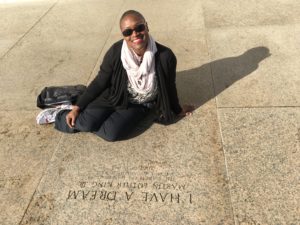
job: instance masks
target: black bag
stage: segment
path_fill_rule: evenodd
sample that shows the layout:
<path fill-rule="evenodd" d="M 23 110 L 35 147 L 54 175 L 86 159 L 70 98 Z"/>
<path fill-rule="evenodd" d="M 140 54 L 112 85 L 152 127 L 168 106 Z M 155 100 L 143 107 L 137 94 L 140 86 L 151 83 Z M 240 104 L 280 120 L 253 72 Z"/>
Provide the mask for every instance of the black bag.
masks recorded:
<path fill-rule="evenodd" d="M 54 107 L 58 105 L 65 104 L 74 104 L 80 95 L 82 95 L 86 89 L 86 85 L 76 85 L 72 86 L 57 86 L 45 87 L 41 92 L 37 98 L 37 107 L 44 109 L 45 108 Z"/>

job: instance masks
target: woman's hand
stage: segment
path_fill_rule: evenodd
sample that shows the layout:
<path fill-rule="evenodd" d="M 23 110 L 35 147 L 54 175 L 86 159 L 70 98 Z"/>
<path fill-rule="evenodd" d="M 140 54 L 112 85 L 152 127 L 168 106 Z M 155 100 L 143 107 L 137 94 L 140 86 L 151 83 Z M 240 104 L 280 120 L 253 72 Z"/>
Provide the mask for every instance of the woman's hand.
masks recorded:
<path fill-rule="evenodd" d="M 186 104 L 182 106 L 182 110 L 179 114 L 179 116 L 188 116 L 193 114 L 191 113 L 195 110 L 195 106 L 193 105 L 188 105 Z"/>
<path fill-rule="evenodd" d="M 72 110 L 67 114 L 66 118 L 66 122 L 70 128 L 73 128 L 75 125 L 76 118 L 78 117 L 80 109 L 78 106 L 73 106 Z"/>

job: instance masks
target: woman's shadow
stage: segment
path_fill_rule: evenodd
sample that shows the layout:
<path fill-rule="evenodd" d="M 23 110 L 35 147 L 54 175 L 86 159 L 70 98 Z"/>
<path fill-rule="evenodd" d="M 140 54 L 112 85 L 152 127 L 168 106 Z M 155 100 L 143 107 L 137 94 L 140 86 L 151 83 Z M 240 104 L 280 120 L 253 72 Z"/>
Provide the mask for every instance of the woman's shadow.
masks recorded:
<path fill-rule="evenodd" d="M 237 81 L 250 74 L 258 68 L 260 62 L 271 55 L 267 47 L 260 46 L 250 49 L 238 56 L 225 58 L 213 61 L 196 68 L 188 70 L 177 72 L 176 83 L 179 98 L 181 103 L 190 103 L 194 105 L 196 109 L 218 95 L 227 88 Z M 149 128 L 153 123 L 153 118 L 150 116 L 140 123 L 137 129 L 130 136 L 130 138 L 139 135 Z M 174 122 L 177 122 L 183 118 L 179 118 Z"/>

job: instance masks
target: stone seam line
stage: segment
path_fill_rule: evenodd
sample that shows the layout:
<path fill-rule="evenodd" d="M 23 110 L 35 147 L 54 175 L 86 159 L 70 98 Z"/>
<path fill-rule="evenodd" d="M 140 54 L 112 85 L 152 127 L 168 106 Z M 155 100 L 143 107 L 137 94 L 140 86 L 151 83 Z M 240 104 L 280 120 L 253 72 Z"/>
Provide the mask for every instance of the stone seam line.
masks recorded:
<path fill-rule="evenodd" d="M 225 151 L 224 145 L 223 136 L 220 119 L 219 112 L 219 108 L 218 106 L 216 93 L 214 84 L 215 84 L 214 82 L 211 65 L 210 66 L 210 72 L 212 83 L 214 95 L 215 96 L 214 99 L 216 108 L 217 118 L 221 140 L 221 144 L 223 152 L 224 160 L 226 175 L 226 181 L 229 192 L 230 204 L 231 210 L 235 225 L 238 225 L 238 222 L 236 221 L 233 204 L 232 199 L 232 197 L 230 185 L 230 181 L 228 165 L 226 156 Z M 208 49 L 207 40 L 206 38 L 206 40 L 206 43 Z M 211 62 L 210 52 L 209 55 L 210 60 Z M 209 49 L 208 50 L 209 52 Z"/>
<path fill-rule="evenodd" d="M 90 73 L 86 82 L 86 85 L 88 85 L 88 83 L 93 75 L 96 73 L 99 68 L 98 69 L 98 65 L 102 59 L 102 56 L 101 58 L 103 51 L 103 50 L 107 43 L 112 33 L 113 28 L 117 22 L 118 25 L 119 17 L 117 17 L 115 22 L 113 23 L 112 24 L 111 28 L 108 33 L 108 35 L 102 47 L 98 56 L 95 65 L 94 63 L 94 67 Z M 124 5 L 125 5 L 125 0 L 124 0 L 121 6 L 120 7 L 119 11 L 117 15 L 120 15 L 121 11 L 122 10 Z"/>
<path fill-rule="evenodd" d="M 37 184 L 33 194 L 32 195 L 28 204 L 21 219 L 19 223 L 19 225 L 21 225 L 24 219 L 29 208 L 31 203 L 33 200 L 33 199 L 37 192 L 37 190 L 41 182 L 44 177 L 47 170 L 50 164 L 53 160 L 52 160 L 55 154 L 59 148 L 60 145 L 62 140 L 65 135 L 66 134 L 61 134 L 58 143 L 55 148 L 50 158 L 50 159 L 47 164 L 38 182 L 38 184 Z"/>
<path fill-rule="evenodd" d="M 54 150 L 50 159 L 45 168 L 37 185 L 34 192 L 31 197 L 29 202 L 19 223 L 19 225 L 21 225 L 24 219 L 32 201 L 37 192 L 37 190 L 40 185 L 50 164 L 53 160 L 55 154 L 58 150 L 61 144 L 61 142 L 64 136 L 66 136 L 66 134 L 61 134 L 60 140 L 59 140 L 57 145 Z M 94 68 L 90 74 L 89 79 L 97 66 L 98 62 L 99 61 L 103 50 L 111 34 L 113 27 L 115 23 L 112 23 L 112 25 L 110 31 L 106 40 L 101 50 L 95 66 L 94 67 Z M 42 16 L 43 17 L 56 5 L 58 1 Z M 32 28 L 43 18 L 40 18 L 38 22 L 27 32 L 26 33 L 22 38 L 28 33 L 32 30 Z M 117 14 L 120 14 L 122 7 L 123 9 L 124 1 L 123 3 L 120 7 L 119 13 Z M 20 41 L 19 39 L 18 43 Z"/>
<path fill-rule="evenodd" d="M 53 158 L 55 153 L 59 147 L 62 139 L 63 139 L 63 134 L 61 134 L 60 138 L 57 145 L 56 145 L 55 149 L 52 154 L 41 176 L 35 189 L 34 188 L 34 192 L 31 197 L 27 206 L 21 219 L 19 223 L 19 225 L 22 224 L 22 223 L 27 212 L 31 203 L 42 180 L 49 165 Z M 33 25 L 10 49 L 0 58 L 2 59 L 18 44 L 21 40 L 25 38 L 25 37 L 46 15 L 56 6 L 59 1 L 60 0 L 57 0 L 39 19 Z"/>
<path fill-rule="evenodd" d="M 235 217 L 235 213 L 233 205 L 232 196 L 230 185 L 230 181 L 228 165 L 224 147 L 224 144 L 222 131 L 219 113 L 219 109 L 218 104 L 215 87 L 215 83 L 214 78 L 212 72 L 211 63 L 209 67 L 210 71 L 210 74 L 212 83 L 214 98 L 216 108 L 217 118 L 221 140 L 221 144 L 223 152 L 225 168 L 226 181 L 229 193 L 230 202 L 230 206 L 234 223 L 236 225 L 238 225 L 238 222 Z M 208 28 L 206 26 L 205 15 L 204 18 L 204 26 L 205 38 L 205 42 L 208 53 L 209 58 L 210 62 L 212 60 L 211 57 L 210 51 L 207 40 L 207 32 Z M 204 14 L 204 9 L 202 5 L 202 10 Z"/>
<path fill-rule="evenodd" d="M 10 51 L 23 40 L 26 35 L 43 19 L 51 10 L 55 7 L 59 0 L 57 0 L 41 17 L 28 29 L 29 30 L 25 32 L 15 43 L 15 44 L 8 49 L 7 52 L 5 52 L 1 57 L 0 55 L 0 60 L 1 60 L 7 56 Z"/>

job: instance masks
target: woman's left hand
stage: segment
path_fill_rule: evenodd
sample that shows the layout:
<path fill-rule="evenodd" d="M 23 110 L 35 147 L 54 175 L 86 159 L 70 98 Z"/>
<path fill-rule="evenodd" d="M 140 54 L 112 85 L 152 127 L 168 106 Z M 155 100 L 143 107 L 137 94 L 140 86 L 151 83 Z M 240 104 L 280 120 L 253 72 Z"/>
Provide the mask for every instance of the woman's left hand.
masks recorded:
<path fill-rule="evenodd" d="M 193 105 L 188 105 L 186 104 L 182 106 L 182 110 L 179 114 L 179 116 L 188 116 L 193 114 L 191 113 L 195 110 L 195 106 Z"/>

